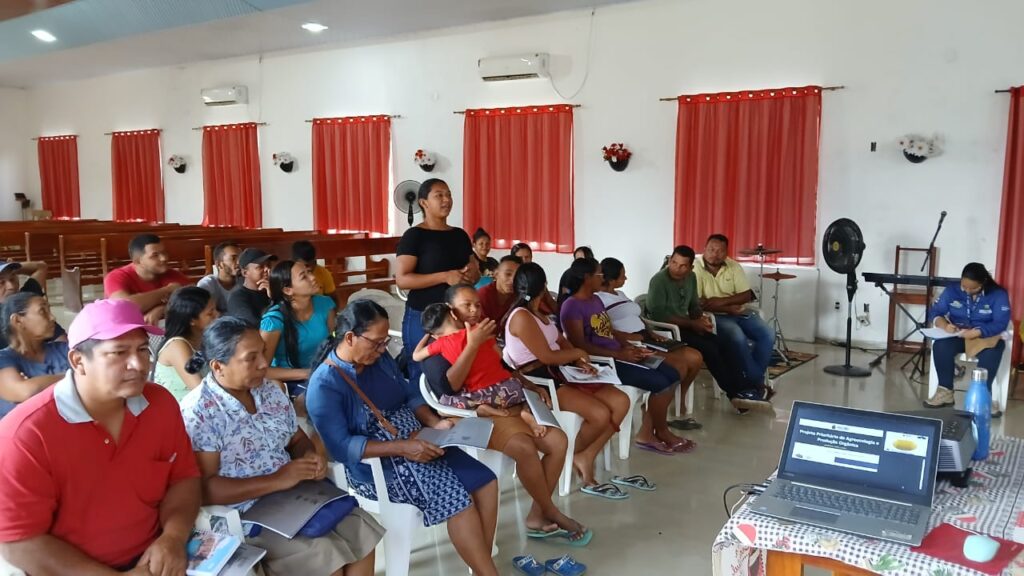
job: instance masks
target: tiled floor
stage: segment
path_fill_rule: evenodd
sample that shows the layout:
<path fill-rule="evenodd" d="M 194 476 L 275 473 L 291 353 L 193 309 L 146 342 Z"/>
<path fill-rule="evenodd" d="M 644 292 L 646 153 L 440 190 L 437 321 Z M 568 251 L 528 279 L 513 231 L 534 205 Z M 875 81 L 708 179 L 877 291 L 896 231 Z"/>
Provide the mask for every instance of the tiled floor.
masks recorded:
<path fill-rule="evenodd" d="M 926 387 L 910 383 L 899 370 L 901 360 L 865 379 L 842 380 L 823 373 L 823 366 L 842 362 L 842 350 L 832 346 L 796 345 L 797 350 L 816 350 L 821 356 L 780 378 L 775 415 L 753 413 L 740 417 L 728 410 L 724 400 L 715 401 L 706 387 L 696 393 L 696 417 L 706 425 L 702 431 L 688 434 L 700 444 L 693 454 L 666 457 L 635 450 L 628 461 L 614 461 L 613 473 L 643 473 L 660 485 L 655 493 L 636 493 L 627 501 L 615 502 L 575 493 L 558 501 L 565 511 L 594 529 L 595 537 L 587 548 L 579 549 L 527 540 L 521 527 L 530 499 L 512 477 L 503 478 L 497 544 L 501 552 L 497 558 L 501 574 L 512 574 L 511 557 L 528 552 L 542 560 L 569 552 L 589 566 L 588 575 L 711 575 L 710 546 L 725 517 L 722 504 L 722 490 L 731 484 L 762 479 L 775 468 L 793 400 L 806 400 L 879 410 L 916 409 Z M 421 540 L 412 554 L 411 576 L 425 576 L 467 574 L 441 528 L 420 531 Z M 995 424 L 995 433 L 1024 435 L 1024 408 L 1012 400 L 1006 416 Z M 852 363 L 865 366 L 872 357 L 855 351 Z"/>

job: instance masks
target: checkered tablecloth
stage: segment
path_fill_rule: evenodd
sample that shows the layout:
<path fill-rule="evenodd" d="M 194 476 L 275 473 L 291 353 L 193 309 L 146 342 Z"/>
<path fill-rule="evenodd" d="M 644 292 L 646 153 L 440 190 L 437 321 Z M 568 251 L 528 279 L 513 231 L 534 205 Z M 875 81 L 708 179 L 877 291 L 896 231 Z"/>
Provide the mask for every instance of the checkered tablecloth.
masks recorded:
<path fill-rule="evenodd" d="M 714 576 L 752 576 L 765 574 L 766 551 L 770 549 L 829 558 L 887 576 L 978 576 L 978 571 L 910 551 L 909 546 L 861 537 L 797 523 L 786 523 L 752 513 L 747 502 L 727 522 L 716 538 L 712 549 Z M 989 459 L 976 464 L 968 488 L 958 489 L 943 481 L 938 483 L 929 529 L 944 522 L 972 531 L 1024 543 L 1024 438 L 997 437 L 992 440 Z M 1004 569 L 1003 576 L 1024 576 L 1024 553 Z"/>

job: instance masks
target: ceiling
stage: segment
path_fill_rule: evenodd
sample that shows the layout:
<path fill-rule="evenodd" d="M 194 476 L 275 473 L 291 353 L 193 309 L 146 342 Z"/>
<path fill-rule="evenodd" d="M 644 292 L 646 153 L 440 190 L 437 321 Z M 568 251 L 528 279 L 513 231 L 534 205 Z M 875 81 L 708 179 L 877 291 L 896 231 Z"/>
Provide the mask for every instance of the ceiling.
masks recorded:
<path fill-rule="evenodd" d="M 0 0 L 22 6 L 21 16 L 0 21 L 0 86 L 21 87 L 92 77 L 136 69 L 175 65 L 277 51 L 364 42 L 382 38 L 431 30 L 625 2 L 630 0 L 290 0 L 79 0 L 63 3 L 57 0 Z M 30 31 L 42 28 L 57 36 L 57 43 L 43 43 L 31 35 Z M 315 35 L 299 28 L 304 22 L 320 22 L 330 29 Z"/>

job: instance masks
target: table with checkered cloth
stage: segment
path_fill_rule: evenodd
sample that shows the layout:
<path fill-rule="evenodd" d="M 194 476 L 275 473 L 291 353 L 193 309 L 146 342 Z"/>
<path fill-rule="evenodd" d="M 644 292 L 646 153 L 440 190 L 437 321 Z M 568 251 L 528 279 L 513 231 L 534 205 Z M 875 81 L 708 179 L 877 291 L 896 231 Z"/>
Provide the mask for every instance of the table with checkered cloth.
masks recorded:
<path fill-rule="evenodd" d="M 749 576 L 765 574 L 766 551 L 770 549 L 828 558 L 887 576 L 978 576 L 978 571 L 910 551 L 910 546 L 861 537 L 798 523 L 786 523 L 750 512 L 749 502 L 743 504 L 720 531 L 712 547 L 714 576 Z M 938 482 L 929 529 L 945 522 L 961 528 L 1018 542 L 1024 542 L 1024 438 L 995 437 L 991 443 L 990 456 L 986 461 L 974 464 L 974 472 L 967 488 L 959 489 L 944 481 Z M 1004 569 L 1003 576 L 1024 576 L 1024 553 Z"/>

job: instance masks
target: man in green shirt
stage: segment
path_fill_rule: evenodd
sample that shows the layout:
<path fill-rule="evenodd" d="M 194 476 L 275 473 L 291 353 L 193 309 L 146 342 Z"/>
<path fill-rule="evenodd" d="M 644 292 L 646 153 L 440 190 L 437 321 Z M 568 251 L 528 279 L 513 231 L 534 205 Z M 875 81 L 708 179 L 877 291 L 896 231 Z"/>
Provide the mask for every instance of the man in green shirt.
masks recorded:
<path fill-rule="evenodd" d="M 744 414 L 749 407 L 769 407 L 770 392 L 762 387 L 752 387 L 744 382 L 743 373 L 737 360 L 731 356 L 725 341 L 716 336 L 712 316 L 701 311 L 698 294 L 696 277 L 693 271 L 695 253 L 691 247 L 682 245 L 675 248 L 665 268 L 655 274 L 650 281 L 646 302 L 647 314 L 654 320 L 678 325 L 681 340 L 701 353 L 705 364 L 720 387 L 738 410 Z"/>

